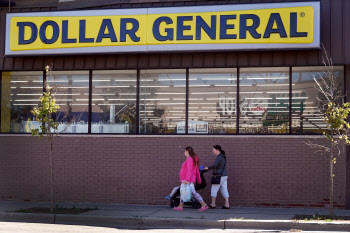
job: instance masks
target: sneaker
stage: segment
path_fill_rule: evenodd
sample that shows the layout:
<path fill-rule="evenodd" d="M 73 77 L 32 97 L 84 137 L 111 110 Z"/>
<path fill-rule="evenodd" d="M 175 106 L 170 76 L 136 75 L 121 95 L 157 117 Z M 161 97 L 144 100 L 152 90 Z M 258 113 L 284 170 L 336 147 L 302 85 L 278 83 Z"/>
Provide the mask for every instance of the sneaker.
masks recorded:
<path fill-rule="evenodd" d="M 170 196 L 166 196 L 165 198 L 166 200 L 170 200 L 172 198 Z"/>
<path fill-rule="evenodd" d="M 198 211 L 204 211 L 208 209 L 210 207 L 206 206 L 205 207 L 201 207 Z"/>
<path fill-rule="evenodd" d="M 185 208 L 178 207 L 174 207 L 173 210 L 178 211 L 183 211 L 184 209 Z"/>

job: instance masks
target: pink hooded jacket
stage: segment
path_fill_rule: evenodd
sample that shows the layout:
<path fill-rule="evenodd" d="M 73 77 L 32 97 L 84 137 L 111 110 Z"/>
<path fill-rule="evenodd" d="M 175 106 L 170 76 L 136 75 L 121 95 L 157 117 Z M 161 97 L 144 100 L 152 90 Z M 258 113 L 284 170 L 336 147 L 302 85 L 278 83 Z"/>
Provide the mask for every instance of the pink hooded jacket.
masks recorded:
<path fill-rule="evenodd" d="M 201 180 L 199 170 L 197 166 L 194 167 L 193 164 L 193 159 L 190 157 L 188 157 L 184 163 L 182 165 L 180 172 L 180 182 L 185 181 L 187 181 L 191 183 L 195 183 L 197 178 L 198 183 L 201 183 Z M 196 156 L 195 155 L 196 161 L 198 161 L 198 157 Z"/>

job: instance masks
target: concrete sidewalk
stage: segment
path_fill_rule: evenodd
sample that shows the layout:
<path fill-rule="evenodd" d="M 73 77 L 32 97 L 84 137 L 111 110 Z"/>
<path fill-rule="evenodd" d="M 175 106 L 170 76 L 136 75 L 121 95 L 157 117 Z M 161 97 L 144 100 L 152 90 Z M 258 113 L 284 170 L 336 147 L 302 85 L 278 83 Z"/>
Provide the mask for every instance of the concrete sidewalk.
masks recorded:
<path fill-rule="evenodd" d="M 263 208 L 235 207 L 228 210 L 216 209 L 210 209 L 201 213 L 191 208 L 185 208 L 185 211 L 174 211 L 168 206 L 131 205 L 113 204 L 93 204 L 59 203 L 60 206 L 69 207 L 75 206 L 82 208 L 97 208 L 99 209 L 78 215 L 54 214 L 56 215 L 46 214 L 15 213 L 11 211 L 32 207 L 48 207 L 49 203 L 29 202 L 0 201 L 0 221 L 40 222 L 46 223 L 84 225 L 105 226 L 123 228 L 187 228 L 208 229 L 212 228 L 221 229 L 253 229 L 286 230 L 294 229 L 307 230 L 350 231 L 350 221 L 337 222 L 295 221 L 290 220 L 296 215 L 312 215 L 316 214 L 323 215 L 328 215 L 328 209 L 277 208 Z M 350 210 L 335 210 L 336 216 L 350 216 Z"/>

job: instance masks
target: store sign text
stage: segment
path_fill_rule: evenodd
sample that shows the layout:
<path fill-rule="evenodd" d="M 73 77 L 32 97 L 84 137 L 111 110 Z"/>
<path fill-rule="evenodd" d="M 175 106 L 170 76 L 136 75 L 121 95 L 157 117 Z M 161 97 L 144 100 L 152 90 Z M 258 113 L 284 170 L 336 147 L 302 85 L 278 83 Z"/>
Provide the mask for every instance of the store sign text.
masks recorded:
<path fill-rule="evenodd" d="M 124 52 L 173 51 L 185 50 L 242 49 L 277 48 L 304 48 L 319 47 L 319 3 L 314 1 L 309 3 L 294 3 L 272 4 L 212 6 L 201 7 L 154 8 L 150 9 L 89 11 L 33 13 L 21 13 L 7 14 L 6 49 L 6 55 L 29 54 L 85 53 Z"/>

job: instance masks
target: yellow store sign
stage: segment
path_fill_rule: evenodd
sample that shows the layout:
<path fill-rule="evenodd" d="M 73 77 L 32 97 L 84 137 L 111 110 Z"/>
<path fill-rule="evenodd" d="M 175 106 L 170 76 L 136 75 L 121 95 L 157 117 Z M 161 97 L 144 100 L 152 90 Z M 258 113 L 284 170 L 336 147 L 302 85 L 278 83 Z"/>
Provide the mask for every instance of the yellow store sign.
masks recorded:
<path fill-rule="evenodd" d="M 272 49 L 320 48 L 320 2 L 301 2 L 299 3 L 260 4 L 238 5 L 226 5 L 191 7 L 129 9 L 82 11 L 73 11 L 38 13 L 21 13 L 7 14 L 6 41 L 6 55 L 59 54 L 143 52 L 180 51 L 241 50 Z"/>

